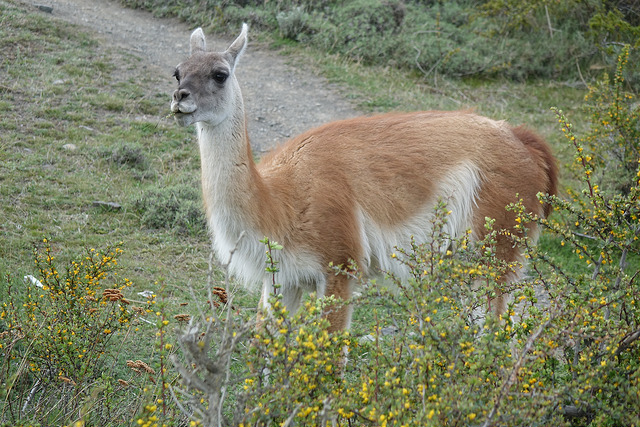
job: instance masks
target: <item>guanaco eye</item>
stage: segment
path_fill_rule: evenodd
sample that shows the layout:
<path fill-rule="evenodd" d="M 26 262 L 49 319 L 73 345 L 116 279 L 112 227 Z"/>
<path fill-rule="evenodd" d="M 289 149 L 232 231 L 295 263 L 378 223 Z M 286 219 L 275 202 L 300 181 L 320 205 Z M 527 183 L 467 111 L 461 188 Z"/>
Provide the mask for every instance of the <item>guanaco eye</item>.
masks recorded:
<path fill-rule="evenodd" d="M 179 83 L 180 80 L 180 76 L 178 68 L 177 70 L 176 68 L 173 74 L 173 75 Z"/>
<path fill-rule="evenodd" d="M 211 76 L 214 81 L 219 84 L 223 84 L 226 80 L 228 78 L 228 74 L 226 72 L 218 71 L 214 71 Z"/>

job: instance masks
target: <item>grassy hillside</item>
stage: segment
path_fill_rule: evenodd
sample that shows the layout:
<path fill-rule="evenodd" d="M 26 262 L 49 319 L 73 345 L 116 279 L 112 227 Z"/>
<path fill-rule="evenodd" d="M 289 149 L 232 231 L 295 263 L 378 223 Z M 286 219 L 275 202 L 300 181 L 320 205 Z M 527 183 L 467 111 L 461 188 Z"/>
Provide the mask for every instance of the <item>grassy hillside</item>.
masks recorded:
<path fill-rule="evenodd" d="M 109 313 L 111 323 L 82 324 L 77 333 L 88 331 L 99 347 L 92 356 L 95 363 L 78 386 L 46 356 L 28 366 L 29 356 L 52 346 L 60 350 L 60 360 L 86 345 L 90 353 L 73 353 L 75 366 L 96 348 L 80 343 L 52 322 L 38 325 L 27 336 L 1 342 L 0 353 L 23 356 L 0 366 L 0 425 L 70 425 L 81 418 L 89 425 L 137 425 L 133 418 L 143 413 L 151 418 L 159 398 L 170 400 L 161 390 L 162 380 L 177 385 L 177 372 L 167 368 L 167 354 L 175 352 L 175 330 L 181 321 L 173 315 L 196 312 L 204 305 L 191 297 L 191 287 L 200 296 L 208 283 L 209 246 L 201 205 L 198 153 L 192 130 L 180 128 L 166 117 L 168 94 L 157 92 L 158 78 L 139 67 L 141 59 L 106 46 L 87 32 L 11 0 L 0 0 L 0 68 L 3 78 L 0 88 L 0 295 L 0 337 L 5 340 L 17 309 L 6 301 L 24 302 L 24 308 L 49 307 L 40 314 L 49 320 L 65 315 L 55 294 L 49 302 L 37 296 L 42 288 L 24 283 L 23 276 L 50 272 L 41 278 L 45 287 L 62 286 L 72 298 L 63 307 L 87 308 L 97 286 L 119 288 L 132 305 L 121 313 Z M 454 80 L 437 73 L 425 77 L 390 65 L 364 65 L 343 57 L 301 51 L 300 46 L 279 40 L 281 54 L 304 58 L 367 111 L 471 108 L 493 117 L 531 125 L 549 139 L 559 157 L 565 184 L 577 182 L 566 164 L 576 164 L 571 146 L 558 130 L 563 126 L 549 108 L 557 105 L 570 115 L 577 133 L 583 130 L 582 122 L 588 115 L 582 108 L 586 90 L 554 81 L 516 82 L 509 80 Z M 567 347 L 562 355 L 544 347 L 530 376 L 521 381 L 536 379 L 534 372 L 543 373 L 552 385 L 571 377 L 567 363 L 574 348 Z M 591 274 L 569 242 L 558 236 L 544 235 L 541 248 L 569 266 L 569 271 Z M 517 335 L 502 331 L 500 346 L 494 347 L 489 335 L 473 335 L 459 323 L 459 333 L 485 347 L 489 356 L 510 354 L 510 338 L 525 343 L 531 326 L 514 325 Z M 356 310 L 353 335 L 370 333 L 390 311 L 380 305 L 380 318 L 375 318 L 369 306 Z M 500 385 L 494 360 L 474 354 L 483 371 L 495 376 L 493 384 L 472 376 L 468 387 L 485 386 L 489 397 Z M 258 296 L 240 293 L 234 307 L 241 316 L 253 316 Z M 341 391 L 357 397 L 360 377 L 368 376 L 354 365 L 345 378 L 357 385 Z M 601 301 L 579 293 L 591 285 L 581 278 L 575 291 L 579 302 L 592 304 L 596 313 Z M 173 405 L 163 417 L 171 425 L 187 425 L 186 417 Z M 483 416 L 472 401 L 459 418 L 461 425 Z M 352 349 L 352 356 L 366 365 L 374 348 Z M 453 340 L 444 352 L 439 346 L 438 357 L 457 357 L 460 346 Z M 80 275 L 80 262 L 101 264 L 99 268 Z M 436 340 L 454 331 L 443 322 L 438 325 Z M 60 276 L 82 286 L 72 289 L 52 271 L 54 264 Z M 590 364 L 575 356 L 586 372 L 597 373 Z M 449 400 L 454 402 L 463 389 L 450 388 Z M 579 246 L 599 253 L 600 242 Z M 451 376 L 442 363 L 428 368 Z M 604 259 L 621 258 L 616 248 L 604 255 Z M 96 310 L 118 310 L 118 304 L 96 306 Z M 139 293 L 148 290 L 158 295 L 154 302 Z M 245 361 L 234 360 L 234 370 L 247 369 Z M 606 339 L 617 339 L 615 327 L 609 328 Z M 628 253 L 632 269 L 637 262 L 637 254 Z M 596 350 L 600 344 L 586 338 L 585 344 Z M 474 349 L 465 340 L 464 355 L 470 355 Z M 626 377 L 622 381 L 637 387 L 637 379 Z M 438 306 L 432 304 L 426 314 L 434 316 Z M 33 247 L 39 252 L 39 264 L 34 264 Z M 527 395 L 515 396 L 525 408 Z M 90 308 L 82 317 L 94 321 Z M 153 375 L 137 360 L 147 363 L 154 371 Z M 432 418 L 434 412 L 425 411 L 423 420 Z M 452 388 L 464 383 L 446 380 Z M 596 291 L 607 297 L 605 285 Z M 222 272 L 213 271 L 215 279 L 222 279 Z M 594 392 L 598 403 L 612 394 L 603 397 Z M 570 393 L 574 384 L 568 384 L 563 392 Z M 636 319 L 630 305 L 628 318 Z"/>
<path fill-rule="evenodd" d="M 640 16 L 634 2 L 619 0 L 608 1 L 544 0 L 460 0 L 450 1 L 374 0 L 332 1 L 284 0 L 273 2 L 250 0 L 183 2 L 176 0 L 120 0 L 128 6 L 144 8 L 160 16 L 177 16 L 210 32 L 232 32 L 243 22 L 249 23 L 255 32 L 259 31 L 280 42 L 294 44 L 369 65 L 380 65 L 413 72 L 418 79 L 428 80 L 437 76 L 494 78 L 498 77 L 521 81 L 537 78 L 577 81 L 596 77 L 602 69 L 613 70 L 617 54 L 625 43 L 637 46 L 640 42 Z M 629 69 L 629 78 L 636 86 L 640 80 L 637 71 Z M 632 58 L 637 61 L 637 52 L 632 52 Z"/>
<path fill-rule="evenodd" d="M 202 259 L 207 243 L 199 201 L 199 165 L 191 131 L 178 128 L 165 117 L 168 95 L 154 90 L 156 76 L 138 71 L 139 59 L 113 50 L 100 44 L 84 31 L 59 22 L 44 14 L 24 11 L 24 6 L 3 0 L 1 38 L 3 79 L 0 124 L 2 143 L 0 171 L 2 206 L 0 250 L 0 269 L 16 277 L 33 272 L 29 261 L 33 242 L 49 237 L 62 257 L 67 257 L 84 247 L 99 247 L 109 243 L 125 242 L 126 266 L 135 281 L 145 286 L 162 276 L 169 283 L 194 281 L 206 264 Z M 95 202 L 114 202 L 115 206 Z"/>
<path fill-rule="evenodd" d="M 15 3 L 4 1 L 2 27 L 3 71 L 7 77 L 1 87 L 3 113 L 0 119 L 2 134 L 1 192 L 3 211 L 0 246 L 0 269 L 15 279 L 33 273 L 29 262 L 33 244 L 45 237 L 50 239 L 60 257 L 66 260 L 83 248 L 124 242 L 125 256 L 121 264 L 137 287 L 144 288 L 159 279 L 175 288 L 200 282 L 207 265 L 207 240 L 200 202 L 198 153 L 191 130 L 178 128 L 166 115 L 168 94 L 155 91 L 155 75 L 138 71 L 139 59 L 101 45 L 85 32 L 62 24 L 44 14 L 26 11 Z M 461 82 L 441 78 L 433 82 L 416 82 L 411 75 L 384 67 L 363 67 L 346 60 L 308 56 L 314 67 L 344 87 L 344 92 L 367 110 L 402 110 L 472 108 L 490 116 L 530 125 L 551 139 L 560 154 L 564 148 L 559 139 L 550 106 L 557 105 L 572 113 L 580 114 L 579 105 L 585 92 L 559 83 Z M 289 47 L 288 55 L 302 55 L 300 50 Z M 96 202 L 117 203 L 118 207 Z"/>
<path fill-rule="evenodd" d="M 53 243 L 56 256 L 67 261 L 86 248 L 120 244 L 125 252 L 120 264 L 138 291 L 150 288 L 157 291 L 156 281 L 166 284 L 168 288 L 185 290 L 187 285 L 202 283 L 208 257 L 208 243 L 200 201 L 198 152 L 191 129 L 181 129 L 166 117 L 168 93 L 157 93 L 154 74 L 140 72 L 139 59 L 104 46 L 85 32 L 61 23 L 42 13 L 26 11 L 16 3 L 4 0 L 0 46 L 4 52 L 2 68 L 7 77 L 1 87 L 3 113 L 0 119 L 0 128 L 3 133 L 0 171 L 2 206 L 0 250 L 0 270 L 15 281 L 34 273 L 31 262 L 33 245 L 46 237 Z M 550 106 L 560 105 L 567 110 L 576 112 L 584 92 L 558 83 L 468 82 L 453 81 L 441 78 L 431 84 L 416 82 L 410 74 L 385 67 L 364 67 L 336 57 L 306 56 L 307 60 L 331 80 L 342 85 L 347 96 L 352 97 L 365 111 L 473 108 L 484 114 L 518 123 L 527 123 L 555 141 L 559 140 Z M 289 55 L 305 54 L 294 47 L 282 52 Z"/>
<path fill-rule="evenodd" d="M 184 310 L 178 303 L 191 301 L 189 287 L 202 290 L 207 279 L 209 245 L 201 207 L 198 152 L 191 131 L 176 127 L 172 120 L 165 119 L 169 94 L 157 92 L 158 77 L 140 67 L 140 59 L 104 45 L 87 32 L 12 0 L 1 0 L 0 8 L 0 72 L 4 78 L 0 88 L 0 232 L 0 302 L 7 305 L 11 295 L 19 301 L 39 289 L 29 288 L 22 278 L 27 275 L 41 276 L 33 258 L 34 246 L 43 252 L 47 239 L 58 271 L 64 276 L 71 260 L 83 261 L 93 250 L 105 254 L 118 247 L 123 251 L 115 271 L 102 278 L 105 287 L 114 286 L 126 277 L 130 282 L 124 293 L 135 304 L 145 306 L 146 298 L 137 293 L 149 290 L 164 298 L 172 327 L 178 323 L 171 316 Z M 157 367 L 159 362 L 156 344 L 156 320 L 153 316 L 149 322 L 133 319 L 135 328 L 111 341 L 107 356 L 99 363 L 104 382 L 91 382 L 85 393 L 93 393 L 118 379 L 131 379 L 133 372 L 125 364 L 126 360 L 142 360 Z M 99 425 L 128 425 L 142 400 L 141 388 L 131 395 L 132 388 L 120 387 L 105 407 L 113 411 L 102 414 Z M 16 400 L 12 410 L 7 404 L 5 390 L 8 378 L 0 376 L 3 383 L 0 406 L 0 424 L 16 425 L 16 408 L 25 402 Z M 57 425 L 70 421 L 61 407 L 45 416 L 37 415 L 31 421 L 44 420 Z M 61 400 L 50 401 L 46 393 L 39 400 L 40 409 L 54 408 Z M 0 333 L 6 330 L 11 320 L 3 317 L 0 321 Z M 44 305 L 50 316 L 55 316 L 54 307 Z M 35 382 L 19 385 L 28 392 Z M 89 294 L 74 294 L 81 299 Z"/>

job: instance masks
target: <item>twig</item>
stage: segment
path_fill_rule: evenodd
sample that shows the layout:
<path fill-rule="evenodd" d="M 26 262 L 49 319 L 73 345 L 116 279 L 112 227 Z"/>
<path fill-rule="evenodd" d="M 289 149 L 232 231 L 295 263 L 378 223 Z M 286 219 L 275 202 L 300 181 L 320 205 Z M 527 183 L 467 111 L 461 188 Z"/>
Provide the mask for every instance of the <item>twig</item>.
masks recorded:
<path fill-rule="evenodd" d="M 637 329 L 637 330 L 627 335 L 619 344 L 615 354 L 617 356 L 622 352 L 628 348 L 632 343 L 640 338 L 640 329 Z"/>
<path fill-rule="evenodd" d="M 588 88 L 588 85 L 585 80 L 581 72 L 581 69 L 578 60 L 577 56 L 575 59 L 575 60 L 578 73 L 581 80 L 584 85 L 584 86 Z"/>
<path fill-rule="evenodd" d="M 573 231 L 572 234 L 579 237 L 586 238 L 592 240 L 598 240 L 596 237 L 592 236 L 577 232 Z"/>
<path fill-rule="evenodd" d="M 532 348 L 534 343 L 551 322 L 552 318 L 550 318 L 536 330 L 536 332 L 530 336 L 525 345 L 507 380 L 503 385 L 492 409 L 490 413 L 482 426 L 483 427 L 488 427 L 497 412 L 502 400 L 508 391 L 515 382 L 519 371 L 524 361 L 526 356 Z"/>
<path fill-rule="evenodd" d="M 39 387 L 40 383 L 40 379 L 38 378 L 36 382 L 32 388 L 23 406 L 22 411 L 24 414 L 26 411 L 28 406 Z"/>
<path fill-rule="evenodd" d="M 170 386 L 169 385 L 169 390 L 173 399 L 173 400 L 181 411 L 189 417 L 189 419 L 194 419 L 193 414 L 193 412 L 188 411 L 181 403 L 177 397 L 175 393 L 174 387 Z M 199 412 L 201 413 L 196 406 L 195 408 L 194 406 L 194 411 Z M 183 390 L 178 389 L 178 391 L 184 394 L 187 394 L 182 391 Z"/>
<path fill-rule="evenodd" d="M 323 407 L 321 411 L 320 411 L 318 415 L 319 415 L 321 419 L 320 424 L 322 426 L 327 426 L 331 418 L 330 410 L 331 406 L 331 401 L 330 397 L 328 397 L 324 399 L 323 403 Z"/>
<path fill-rule="evenodd" d="M 572 418 L 589 418 L 593 416 L 593 411 L 586 409 L 587 410 L 571 405 L 562 408 L 562 413 L 565 417 Z"/>
<path fill-rule="evenodd" d="M 150 321 L 140 316 L 138 316 L 137 319 L 152 325 L 155 325 L 156 323 Z"/>
<path fill-rule="evenodd" d="M 293 411 L 290 415 L 285 421 L 283 425 L 282 423 L 282 427 L 288 427 L 292 425 L 295 417 L 298 412 L 302 406 L 302 402 L 295 407 Z"/>
<path fill-rule="evenodd" d="M 614 285 L 614 290 L 617 290 L 616 291 L 620 289 L 620 284 L 622 280 L 623 273 L 625 269 L 627 266 L 627 257 L 629 248 L 625 247 L 622 252 L 619 263 L 620 273 L 616 279 L 616 281 Z"/>
<path fill-rule="evenodd" d="M 202 417 L 203 425 L 210 427 L 220 427 L 226 423 L 222 412 L 228 384 L 230 383 L 230 372 L 231 357 L 238 344 L 254 326 L 249 322 L 236 326 L 233 320 L 232 296 L 229 289 L 229 266 L 232 262 L 233 256 L 245 233 L 241 232 L 234 247 L 230 252 L 228 260 L 222 267 L 225 271 L 225 287 L 228 297 L 226 303 L 226 316 L 218 347 L 215 356 L 209 357 L 208 353 L 215 334 L 216 315 L 212 292 L 213 278 L 213 262 L 214 258 L 212 250 L 209 258 L 208 289 L 210 308 L 213 313 L 212 318 L 208 319 L 203 311 L 199 309 L 200 318 L 205 319 L 203 334 L 201 324 L 191 321 L 186 330 L 178 338 L 178 343 L 183 350 L 187 363 L 180 363 L 175 355 L 171 355 L 171 360 L 180 374 L 186 388 L 198 390 L 208 397 L 208 408 L 204 409 L 200 404 L 192 400 L 190 407 L 191 412 L 187 412 L 185 407 L 180 404 L 172 387 L 171 395 L 182 411 L 192 419 L 194 411 Z"/>
<path fill-rule="evenodd" d="M 545 9 L 545 13 L 547 21 L 550 36 L 552 39 L 554 35 L 553 32 L 553 27 L 552 27 L 548 9 L 547 5 L 544 6 Z"/>

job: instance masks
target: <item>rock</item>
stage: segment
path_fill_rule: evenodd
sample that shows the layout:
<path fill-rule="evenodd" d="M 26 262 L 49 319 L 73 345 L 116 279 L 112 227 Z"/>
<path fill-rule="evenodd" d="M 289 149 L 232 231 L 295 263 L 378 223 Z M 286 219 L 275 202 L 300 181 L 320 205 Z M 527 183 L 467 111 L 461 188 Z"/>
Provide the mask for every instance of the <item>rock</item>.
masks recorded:
<path fill-rule="evenodd" d="M 389 327 L 384 327 L 380 329 L 379 337 L 381 338 L 383 337 L 397 334 L 400 330 L 396 327 L 392 326 L 387 326 Z M 373 334 L 368 334 L 370 335 L 363 336 L 359 338 L 359 343 L 363 344 L 367 342 L 373 342 L 377 339 L 376 338 Z"/>
<path fill-rule="evenodd" d="M 36 286 L 40 288 L 44 288 L 44 285 L 35 277 L 31 275 L 27 275 L 25 276 L 24 277 L 24 282 L 28 284 L 29 283 Z"/>
<path fill-rule="evenodd" d="M 53 6 L 43 5 L 37 4 L 39 5 L 35 5 L 35 7 L 42 11 L 46 13 L 52 13 L 53 11 Z"/>
<path fill-rule="evenodd" d="M 82 125 L 80 125 L 79 128 L 84 129 L 91 132 L 95 132 L 95 129 L 92 128 L 88 126 Z"/>
<path fill-rule="evenodd" d="M 94 201 L 92 202 L 93 206 L 105 208 L 111 210 L 117 210 L 121 209 L 121 205 L 115 202 Z"/>
<path fill-rule="evenodd" d="M 138 295 L 142 296 L 146 298 L 152 298 L 154 294 L 154 292 L 149 290 L 144 290 L 146 291 L 138 292 Z"/>

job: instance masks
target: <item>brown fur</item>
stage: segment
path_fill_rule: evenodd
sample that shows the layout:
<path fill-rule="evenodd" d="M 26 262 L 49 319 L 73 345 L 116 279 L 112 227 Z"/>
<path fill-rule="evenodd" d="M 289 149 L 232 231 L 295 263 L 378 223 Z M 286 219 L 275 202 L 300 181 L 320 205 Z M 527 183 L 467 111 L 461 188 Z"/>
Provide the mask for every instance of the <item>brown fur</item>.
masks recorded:
<path fill-rule="evenodd" d="M 514 134 L 532 153 L 538 160 L 540 168 L 547 171 L 548 179 L 548 187 L 541 192 L 551 195 L 557 194 L 558 169 L 556 161 L 548 144 L 538 135 L 524 126 L 520 126 L 513 129 Z M 551 212 L 552 206 L 545 202 L 544 209 L 545 218 L 549 216 Z"/>

